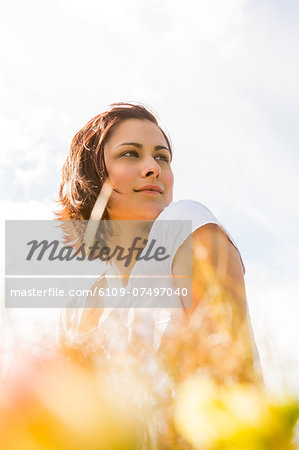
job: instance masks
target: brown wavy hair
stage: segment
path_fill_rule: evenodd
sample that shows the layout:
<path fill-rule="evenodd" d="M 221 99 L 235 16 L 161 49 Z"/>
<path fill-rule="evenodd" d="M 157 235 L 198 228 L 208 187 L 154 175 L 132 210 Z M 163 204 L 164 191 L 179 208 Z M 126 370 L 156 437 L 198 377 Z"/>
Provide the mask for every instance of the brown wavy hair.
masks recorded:
<path fill-rule="evenodd" d="M 111 135 L 114 129 L 122 122 L 128 119 L 133 118 L 143 120 L 149 120 L 159 127 L 172 153 L 171 143 L 169 138 L 159 125 L 156 116 L 141 104 L 125 103 L 116 103 L 111 105 L 109 109 L 90 120 L 73 138 L 68 155 L 62 169 L 62 177 L 59 192 L 59 198 L 58 202 L 62 208 L 55 213 L 58 220 L 89 220 L 90 215 L 99 193 L 108 174 L 105 164 L 104 155 L 104 145 Z M 109 219 L 107 208 L 103 215 L 102 219 Z"/>

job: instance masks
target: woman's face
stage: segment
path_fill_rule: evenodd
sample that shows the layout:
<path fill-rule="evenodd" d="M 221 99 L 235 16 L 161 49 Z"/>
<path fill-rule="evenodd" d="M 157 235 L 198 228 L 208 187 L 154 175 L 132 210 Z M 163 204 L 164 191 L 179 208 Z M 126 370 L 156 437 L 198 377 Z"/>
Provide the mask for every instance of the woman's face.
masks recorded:
<path fill-rule="evenodd" d="M 173 185 L 173 173 L 170 165 L 171 155 L 166 141 L 159 127 L 149 120 L 127 119 L 119 124 L 112 133 L 104 146 L 104 158 L 110 181 L 114 187 L 108 205 L 109 216 L 115 220 L 155 220 L 167 205 L 172 201 Z"/>

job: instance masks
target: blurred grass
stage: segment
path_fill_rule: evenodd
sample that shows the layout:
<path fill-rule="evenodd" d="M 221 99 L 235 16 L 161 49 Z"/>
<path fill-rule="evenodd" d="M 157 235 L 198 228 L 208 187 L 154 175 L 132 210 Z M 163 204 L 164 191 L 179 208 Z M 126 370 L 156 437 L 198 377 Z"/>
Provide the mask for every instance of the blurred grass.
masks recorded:
<path fill-rule="evenodd" d="M 145 337 L 136 330 L 148 327 L 149 314 L 140 314 L 136 319 L 140 321 L 125 346 L 107 347 L 107 337 L 100 327 L 81 333 L 66 334 L 57 344 L 39 343 L 39 352 L 21 352 L 14 348 L 14 364 L 3 375 L 0 388 L 0 448 L 4 450 L 113 450 L 155 449 L 252 450 L 294 450 L 293 435 L 299 412 L 298 400 L 284 391 L 279 396 L 266 392 L 261 375 L 254 368 L 252 343 L 246 318 L 238 306 L 229 289 L 220 282 L 215 272 L 204 259 L 198 258 L 195 262 L 193 276 L 193 295 L 197 306 L 188 320 L 182 320 L 181 315 L 173 315 L 171 328 L 164 334 L 158 351 L 154 352 Z M 119 329 L 119 344 L 125 338 Z"/>

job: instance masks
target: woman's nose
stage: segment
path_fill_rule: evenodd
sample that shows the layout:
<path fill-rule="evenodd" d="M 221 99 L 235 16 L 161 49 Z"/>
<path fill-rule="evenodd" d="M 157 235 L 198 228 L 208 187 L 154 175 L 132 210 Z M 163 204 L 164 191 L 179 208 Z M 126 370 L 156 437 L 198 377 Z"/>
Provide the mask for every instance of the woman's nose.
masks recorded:
<path fill-rule="evenodd" d="M 161 168 L 159 164 L 157 163 L 155 159 L 151 158 L 151 159 L 146 161 L 142 170 L 142 177 L 148 177 L 153 176 L 158 179 L 161 173 Z"/>

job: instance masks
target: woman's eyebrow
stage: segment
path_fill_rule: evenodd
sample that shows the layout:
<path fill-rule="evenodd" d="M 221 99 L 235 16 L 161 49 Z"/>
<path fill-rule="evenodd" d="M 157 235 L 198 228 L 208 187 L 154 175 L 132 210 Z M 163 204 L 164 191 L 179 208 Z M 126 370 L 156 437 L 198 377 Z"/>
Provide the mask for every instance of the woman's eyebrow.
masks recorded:
<path fill-rule="evenodd" d="M 118 145 L 117 148 L 121 146 L 126 146 L 124 145 L 130 146 L 134 146 L 140 149 L 143 147 L 142 144 L 131 142 L 126 142 L 128 143 L 123 143 Z M 170 152 L 169 148 L 165 146 L 161 145 L 158 145 L 154 147 L 154 150 L 157 151 L 163 149 L 164 149 Z"/>

